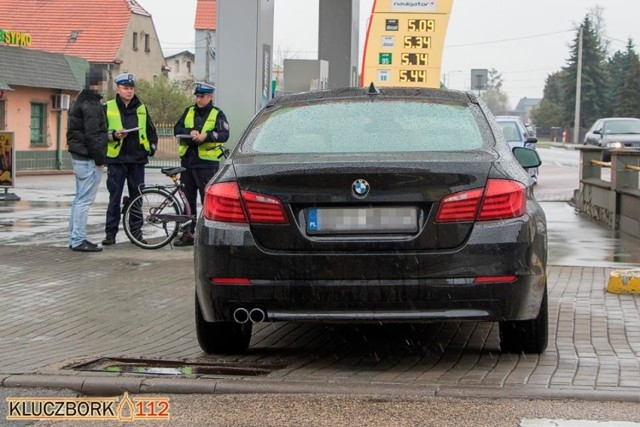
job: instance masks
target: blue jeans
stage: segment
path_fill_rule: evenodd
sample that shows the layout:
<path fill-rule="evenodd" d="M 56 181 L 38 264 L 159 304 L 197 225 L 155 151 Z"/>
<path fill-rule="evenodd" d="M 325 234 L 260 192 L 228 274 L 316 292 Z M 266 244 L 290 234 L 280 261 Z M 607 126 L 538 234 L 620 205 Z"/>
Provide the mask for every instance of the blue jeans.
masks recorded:
<path fill-rule="evenodd" d="M 86 240 L 86 226 L 88 219 L 89 208 L 95 200 L 101 179 L 103 167 L 98 167 L 93 160 L 78 160 L 72 159 L 72 162 L 76 185 L 76 193 L 72 205 L 70 217 L 69 221 L 70 237 L 69 243 L 72 247 L 76 247 Z"/>

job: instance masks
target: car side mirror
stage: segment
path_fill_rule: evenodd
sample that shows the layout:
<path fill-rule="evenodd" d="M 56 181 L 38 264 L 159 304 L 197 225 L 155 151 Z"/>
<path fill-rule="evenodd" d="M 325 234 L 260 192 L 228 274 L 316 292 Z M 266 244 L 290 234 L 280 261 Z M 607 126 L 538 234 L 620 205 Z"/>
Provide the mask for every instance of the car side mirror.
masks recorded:
<path fill-rule="evenodd" d="M 512 151 L 516 159 L 521 166 L 526 169 L 529 168 L 534 168 L 540 166 L 542 163 L 538 153 L 534 150 L 528 148 L 520 147 L 515 147 Z"/>
<path fill-rule="evenodd" d="M 529 137 L 526 139 L 526 143 L 537 143 L 538 141 L 539 140 L 535 137 Z"/>
<path fill-rule="evenodd" d="M 593 131 L 594 134 L 601 135 L 602 133 L 603 132 L 599 129 L 597 129 Z"/>

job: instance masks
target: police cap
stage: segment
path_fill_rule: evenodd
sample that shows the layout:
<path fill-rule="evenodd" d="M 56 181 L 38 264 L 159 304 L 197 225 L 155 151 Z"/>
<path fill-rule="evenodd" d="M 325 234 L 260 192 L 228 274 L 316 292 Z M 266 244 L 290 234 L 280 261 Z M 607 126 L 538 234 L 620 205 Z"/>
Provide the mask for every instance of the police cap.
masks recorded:
<path fill-rule="evenodd" d="M 135 78 L 134 74 L 133 74 L 126 72 L 125 73 L 119 74 L 115 79 L 115 80 L 116 85 L 133 86 L 131 87 L 135 86 Z"/>
<path fill-rule="evenodd" d="M 194 94 L 212 94 L 215 90 L 214 86 L 210 84 L 203 82 L 196 82 L 194 86 Z"/>

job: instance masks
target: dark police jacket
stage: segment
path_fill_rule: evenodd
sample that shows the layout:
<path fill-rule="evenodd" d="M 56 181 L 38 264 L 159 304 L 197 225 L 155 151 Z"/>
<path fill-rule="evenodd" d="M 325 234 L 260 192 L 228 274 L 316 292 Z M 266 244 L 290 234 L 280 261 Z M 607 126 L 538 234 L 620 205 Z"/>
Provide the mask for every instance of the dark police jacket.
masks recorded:
<path fill-rule="evenodd" d="M 187 114 L 191 106 L 186 108 L 174 127 L 174 135 L 189 134 L 193 130 L 201 131 L 212 109 L 216 108 L 218 112 L 214 129 L 208 133 L 205 142 L 226 142 L 229 137 L 229 126 L 225 114 L 211 103 L 200 109 L 197 105 L 194 105 L 194 128 L 186 128 L 184 122 Z M 181 166 L 194 169 L 201 169 L 218 168 L 220 162 L 201 159 L 198 154 L 198 143 L 194 141 L 188 148 L 186 153 L 181 159 Z"/>

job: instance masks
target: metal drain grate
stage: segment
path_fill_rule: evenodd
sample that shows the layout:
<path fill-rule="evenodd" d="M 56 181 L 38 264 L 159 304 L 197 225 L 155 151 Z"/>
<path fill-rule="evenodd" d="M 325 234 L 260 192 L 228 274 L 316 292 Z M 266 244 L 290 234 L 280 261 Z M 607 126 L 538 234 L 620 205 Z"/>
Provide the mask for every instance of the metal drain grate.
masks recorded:
<path fill-rule="evenodd" d="M 253 376 L 266 375 L 276 370 L 284 368 L 286 365 L 270 364 L 262 364 L 242 362 L 204 363 L 165 360 L 120 358 L 101 358 L 87 362 L 68 366 L 66 369 L 82 371 L 126 373 L 153 375 L 181 376 L 202 375 L 220 375 Z"/>

